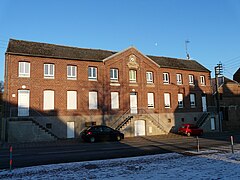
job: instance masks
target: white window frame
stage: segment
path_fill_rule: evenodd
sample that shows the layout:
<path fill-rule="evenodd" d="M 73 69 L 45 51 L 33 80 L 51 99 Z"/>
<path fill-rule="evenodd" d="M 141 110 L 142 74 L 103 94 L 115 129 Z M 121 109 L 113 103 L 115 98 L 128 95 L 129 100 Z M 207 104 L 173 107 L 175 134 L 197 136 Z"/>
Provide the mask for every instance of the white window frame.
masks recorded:
<path fill-rule="evenodd" d="M 196 95 L 194 94 L 190 94 L 190 104 L 191 108 L 195 108 L 196 106 Z"/>
<path fill-rule="evenodd" d="M 136 83 L 137 81 L 137 76 L 136 78 L 137 74 L 137 71 L 132 69 L 130 70 L 129 71 L 129 79 L 130 83 Z"/>
<path fill-rule="evenodd" d="M 55 65 L 50 63 L 45 63 L 44 66 L 44 78 L 54 78 L 55 69 Z M 52 74 L 51 72 L 52 69 Z M 46 71 L 47 69 L 47 73 Z"/>
<path fill-rule="evenodd" d="M 180 93 L 178 95 L 178 108 L 183 108 L 183 95 L 184 94 Z"/>
<path fill-rule="evenodd" d="M 90 91 L 89 94 L 89 109 L 91 110 L 98 109 L 98 93 L 95 91 Z"/>
<path fill-rule="evenodd" d="M 169 73 L 163 73 L 163 83 L 165 84 L 169 84 L 170 82 L 169 77 Z"/>
<path fill-rule="evenodd" d="M 30 77 L 30 63 L 29 62 L 25 62 L 21 61 L 20 63 L 19 61 L 19 68 L 18 66 L 19 70 L 19 77 Z"/>
<path fill-rule="evenodd" d="M 178 73 L 179 74 L 176 74 L 177 83 L 178 85 L 182 85 L 183 84 L 182 81 L 182 74 Z"/>
<path fill-rule="evenodd" d="M 90 66 L 89 68 L 88 66 L 88 79 L 91 80 L 97 80 L 97 67 Z"/>
<path fill-rule="evenodd" d="M 67 109 L 70 110 L 76 110 L 77 108 L 77 91 L 67 91 Z"/>
<path fill-rule="evenodd" d="M 77 78 L 77 66 L 71 65 L 67 65 L 67 79 L 69 79 L 76 80 Z"/>
<path fill-rule="evenodd" d="M 43 93 L 43 110 L 54 110 L 54 100 L 55 96 L 54 98 L 55 94 L 54 96 L 55 92 L 52 90 L 44 90 Z"/>
<path fill-rule="evenodd" d="M 205 77 L 206 76 L 202 75 L 200 77 L 200 84 L 204 86 L 205 84 L 206 86 L 205 82 L 206 84 Z"/>
<path fill-rule="evenodd" d="M 153 83 L 153 72 L 147 71 L 146 73 L 146 77 L 147 83 Z"/>
<path fill-rule="evenodd" d="M 148 103 L 148 108 L 151 109 L 149 108 L 154 108 L 154 93 L 147 93 Z"/>
<path fill-rule="evenodd" d="M 171 106 L 171 100 L 170 93 L 164 93 L 164 104 L 165 108 L 170 108 Z"/>
<path fill-rule="evenodd" d="M 110 80 L 113 81 L 118 81 L 118 69 L 115 68 L 111 68 L 110 71 Z"/>
<path fill-rule="evenodd" d="M 194 75 L 190 74 L 189 77 L 189 85 L 194 85 Z"/>
<path fill-rule="evenodd" d="M 111 92 L 111 109 L 119 109 L 119 92 Z"/>

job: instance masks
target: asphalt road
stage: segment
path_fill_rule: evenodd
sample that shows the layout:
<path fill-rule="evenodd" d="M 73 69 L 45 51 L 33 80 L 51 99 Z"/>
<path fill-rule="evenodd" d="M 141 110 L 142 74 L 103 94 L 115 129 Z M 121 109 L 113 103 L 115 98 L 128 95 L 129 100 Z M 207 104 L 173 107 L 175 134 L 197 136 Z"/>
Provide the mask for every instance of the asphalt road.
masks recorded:
<path fill-rule="evenodd" d="M 99 142 L 91 144 L 78 141 L 62 141 L 50 143 L 42 143 L 20 144 L 13 144 L 13 168 L 58 163 L 73 162 L 94 160 L 107 159 L 126 157 L 155 154 L 175 152 L 182 153 L 186 153 L 186 151 L 197 151 L 197 139 L 194 137 L 190 137 L 175 135 L 164 135 L 162 136 L 138 137 L 130 138 L 126 138 L 120 142 Z M 230 136 L 225 134 L 221 135 L 209 136 L 208 137 L 204 136 L 199 139 L 200 145 L 200 149 L 216 149 L 224 151 L 231 151 L 230 140 Z M 9 148 L 5 147 L 5 148 L 0 149 L 0 169 L 5 169 L 9 168 Z M 234 144 L 240 144 L 240 135 L 234 135 Z"/>

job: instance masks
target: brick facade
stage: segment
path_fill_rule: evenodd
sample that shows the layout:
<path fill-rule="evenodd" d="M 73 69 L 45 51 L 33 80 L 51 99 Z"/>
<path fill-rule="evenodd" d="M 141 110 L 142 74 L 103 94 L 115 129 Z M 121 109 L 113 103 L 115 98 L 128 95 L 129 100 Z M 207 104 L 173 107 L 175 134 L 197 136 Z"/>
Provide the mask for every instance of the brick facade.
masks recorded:
<path fill-rule="evenodd" d="M 223 130 L 226 131 L 239 131 L 240 129 L 240 84 L 227 78 L 224 78 L 224 82 L 219 88 L 219 94 L 220 108 L 220 112 L 222 115 L 222 120 Z"/>
<path fill-rule="evenodd" d="M 134 122 L 138 120 L 144 120 L 146 123 L 146 135 L 162 134 L 163 132 L 176 131 L 179 126 L 183 123 L 194 123 L 203 115 L 202 96 L 206 96 L 207 102 L 207 106 L 211 106 L 211 98 L 210 71 L 203 68 L 201 69 L 187 68 L 180 64 L 196 64 L 197 67 L 201 65 L 190 60 L 173 59 L 179 63 L 180 68 L 172 67 L 165 67 L 158 60 L 154 60 L 150 57 L 144 55 L 135 48 L 131 47 L 123 51 L 113 54 L 101 59 L 77 59 L 44 55 L 11 52 L 7 50 L 5 61 L 6 65 L 5 80 L 5 101 L 8 102 L 7 113 L 9 117 L 17 116 L 15 111 L 18 109 L 18 90 L 30 90 L 30 96 L 29 104 L 30 112 L 30 117 L 36 118 L 38 122 L 44 126 L 51 124 L 51 131 L 61 138 L 66 138 L 67 122 L 75 122 L 74 128 L 76 138 L 85 126 L 87 122 L 96 122 L 96 124 L 106 124 L 110 126 L 125 113 L 130 109 L 130 94 L 134 92 L 137 96 L 137 102 L 138 112 L 126 128 L 121 130 L 128 136 L 134 136 Z M 50 90 L 54 91 L 54 110 L 49 111 L 43 110 L 43 94 L 44 90 Z M 77 91 L 77 110 L 67 110 L 67 91 Z M 19 62 L 30 62 L 30 77 L 19 77 Z M 89 91 L 97 92 L 98 96 L 98 109 L 94 110 L 89 110 Z M 54 79 L 48 79 L 44 78 L 44 63 L 54 64 L 55 70 Z M 76 80 L 69 80 L 67 77 L 67 65 L 72 65 L 77 67 L 77 76 Z M 111 92 L 119 92 L 119 109 L 111 109 Z M 88 67 L 97 67 L 97 80 L 88 80 Z M 110 81 L 110 68 L 114 68 L 118 70 L 118 81 L 114 82 Z M 154 93 L 154 108 L 148 108 L 148 104 L 147 93 Z M 143 115 L 147 113 L 165 128 L 164 131 L 156 127 L 149 118 Z M 129 82 L 129 70 L 136 69 L 136 83 Z M 164 101 L 164 93 L 170 93 L 170 108 L 165 108 Z M 183 94 L 183 100 L 184 104 L 183 108 L 178 108 L 178 93 Z M 153 83 L 147 83 L 146 76 L 146 72 L 152 72 L 153 76 Z M 163 73 L 169 73 L 170 84 L 164 84 L 163 82 Z M 196 100 L 194 109 L 190 105 L 190 94 L 195 94 Z M 182 74 L 182 85 L 177 85 L 176 74 Z M 194 75 L 194 85 L 189 85 L 189 75 Z M 200 80 L 200 76 L 205 76 L 205 84 L 201 85 Z M 130 57 L 135 57 L 132 62 Z M 164 61 L 171 61 L 169 58 Z M 39 45 L 36 42 L 35 46 Z"/>

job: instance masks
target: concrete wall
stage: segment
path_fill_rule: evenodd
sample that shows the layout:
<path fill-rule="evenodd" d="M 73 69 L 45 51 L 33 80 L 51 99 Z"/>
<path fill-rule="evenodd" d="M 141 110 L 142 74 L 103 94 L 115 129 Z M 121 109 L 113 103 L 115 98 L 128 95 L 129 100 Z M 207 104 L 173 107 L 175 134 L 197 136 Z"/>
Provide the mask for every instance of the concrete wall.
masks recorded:
<path fill-rule="evenodd" d="M 8 141 L 9 143 L 18 142 L 29 142 L 46 141 L 54 141 L 55 139 L 55 138 L 48 134 L 30 121 L 9 121 L 7 125 L 8 129 Z"/>

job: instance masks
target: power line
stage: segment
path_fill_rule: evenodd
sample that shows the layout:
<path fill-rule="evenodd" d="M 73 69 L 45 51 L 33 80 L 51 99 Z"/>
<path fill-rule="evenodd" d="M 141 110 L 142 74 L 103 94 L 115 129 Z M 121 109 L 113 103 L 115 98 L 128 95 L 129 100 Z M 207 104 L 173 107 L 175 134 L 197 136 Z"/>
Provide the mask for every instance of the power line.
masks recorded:
<path fill-rule="evenodd" d="M 230 62 L 240 58 L 240 56 L 238 56 L 236 57 L 224 60 L 223 62 L 225 63 L 226 62 Z"/>

